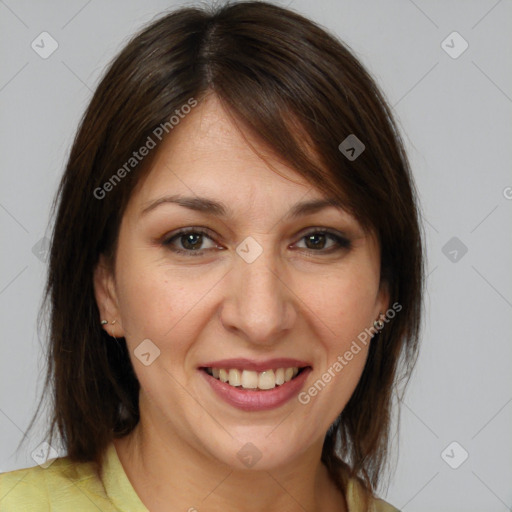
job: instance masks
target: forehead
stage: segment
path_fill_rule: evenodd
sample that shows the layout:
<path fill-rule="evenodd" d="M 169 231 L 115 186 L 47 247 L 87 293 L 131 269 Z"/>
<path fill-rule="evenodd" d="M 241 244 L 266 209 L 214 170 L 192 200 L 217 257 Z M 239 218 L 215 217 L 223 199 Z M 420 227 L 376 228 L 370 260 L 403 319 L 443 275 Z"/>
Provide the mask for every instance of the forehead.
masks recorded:
<path fill-rule="evenodd" d="M 215 96 L 211 96 L 182 119 L 159 148 L 151 167 L 133 194 L 132 206 L 142 210 L 151 201 L 164 194 L 180 194 L 188 196 L 208 196 L 232 205 L 234 210 L 240 210 L 250 205 L 268 212 L 268 208 L 279 210 L 284 204 L 305 200 L 321 199 L 325 196 L 304 178 L 278 157 L 238 128 L 229 115 L 223 108 Z"/>

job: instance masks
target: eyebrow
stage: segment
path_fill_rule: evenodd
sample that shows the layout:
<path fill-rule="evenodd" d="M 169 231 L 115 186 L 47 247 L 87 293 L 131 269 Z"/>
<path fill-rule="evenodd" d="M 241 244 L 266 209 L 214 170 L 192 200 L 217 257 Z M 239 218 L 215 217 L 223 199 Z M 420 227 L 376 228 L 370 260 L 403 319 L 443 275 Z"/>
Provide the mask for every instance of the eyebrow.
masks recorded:
<path fill-rule="evenodd" d="M 233 211 L 229 207 L 222 203 L 208 198 L 176 195 L 165 196 L 150 202 L 141 211 L 140 216 L 144 216 L 158 207 L 163 204 L 177 204 L 188 209 L 208 214 L 222 218 L 233 217 Z M 285 219 L 295 218 L 315 213 L 329 207 L 334 207 L 343 211 L 347 211 L 343 204 L 340 200 L 333 198 L 327 199 L 317 199 L 298 203 L 293 206 L 286 215 Z"/>

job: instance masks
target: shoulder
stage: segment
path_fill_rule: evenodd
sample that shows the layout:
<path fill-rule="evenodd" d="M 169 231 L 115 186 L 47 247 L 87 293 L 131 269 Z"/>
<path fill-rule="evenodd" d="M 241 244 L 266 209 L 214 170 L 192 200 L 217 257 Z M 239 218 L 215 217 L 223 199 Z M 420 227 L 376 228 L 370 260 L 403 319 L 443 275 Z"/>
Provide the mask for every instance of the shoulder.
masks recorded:
<path fill-rule="evenodd" d="M 346 492 L 346 498 L 348 506 L 348 512 L 363 512 L 363 505 L 365 496 L 367 496 L 367 492 L 361 483 L 357 479 L 353 478 L 348 481 Z M 370 505 L 369 512 L 400 512 L 399 510 L 383 500 L 373 497 L 369 497 L 369 501 Z"/>
<path fill-rule="evenodd" d="M 103 485 L 97 474 L 94 463 L 88 462 L 73 462 L 67 457 L 56 458 L 48 467 L 38 466 L 16 470 L 0 474 L 0 509 L 4 512 L 16 512 L 22 510 L 26 512 L 38 512 L 43 511 L 62 512 L 72 510 L 101 510 L 107 512 L 115 510 L 106 495 Z"/>

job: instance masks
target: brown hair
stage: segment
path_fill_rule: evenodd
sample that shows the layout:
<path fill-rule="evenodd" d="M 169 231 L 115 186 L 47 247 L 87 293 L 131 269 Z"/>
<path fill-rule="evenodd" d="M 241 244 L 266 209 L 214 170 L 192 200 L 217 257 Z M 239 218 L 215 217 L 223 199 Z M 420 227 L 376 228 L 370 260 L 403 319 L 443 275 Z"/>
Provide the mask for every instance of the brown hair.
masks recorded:
<path fill-rule="evenodd" d="M 114 186 L 105 199 L 98 199 L 93 192 L 103 186 L 161 124 L 192 98 L 199 100 L 213 92 L 241 125 L 326 195 L 342 200 L 363 226 L 376 234 L 381 246 L 381 280 L 388 285 L 391 303 L 398 302 L 403 308 L 371 344 L 364 372 L 350 400 L 326 435 L 321 459 L 343 492 L 349 477 L 359 476 L 368 490 L 374 492 L 387 458 L 393 393 L 398 383 L 407 381 L 417 356 L 423 284 L 422 240 L 415 192 L 404 147 L 387 103 L 371 77 L 346 46 L 314 23 L 289 10 L 264 2 L 242 2 L 214 8 L 183 8 L 164 15 L 134 37 L 111 64 L 83 116 L 53 207 L 58 206 L 51 245 L 45 302 L 50 312 L 48 366 L 45 388 L 52 387 L 52 417 L 47 439 L 53 439 L 57 428 L 71 460 L 100 462 L 108 442 L 133 430 L 139 420 L 138 399 L 139 386 L 123 339 L 114 343 L 100 325 L 93 287 L 93 271 L 102 252 L 113 260 L 120 221 L 134 187 L 150 167 L 155 150 Z M 351 162 L 337 147 L 351 133 L 366 145 L 362 154 Z"/>

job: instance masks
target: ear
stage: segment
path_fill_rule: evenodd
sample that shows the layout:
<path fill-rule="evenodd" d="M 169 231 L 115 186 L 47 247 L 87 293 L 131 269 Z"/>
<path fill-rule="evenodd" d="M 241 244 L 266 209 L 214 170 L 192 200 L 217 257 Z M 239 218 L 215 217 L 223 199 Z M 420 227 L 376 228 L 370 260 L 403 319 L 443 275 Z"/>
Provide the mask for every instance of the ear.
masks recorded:
<path fill-rule="evenodd" d="M 104 255 L 101 253 L 98 263 L 94 269 L 93 280 L 94 291 L 97 305 L 100 313 L 100 318 L 98 322 L 102 320 L 107 320 L 109 324 L 101 325 L 110 335 L 116 338 L 120 337 L 124 337 L 116 291 L 114 275 Z"/>
<path fill-rule="evenodd" d="M 389 286 L 386 281 L 382 280 L 379 289 L 376 302 L 376 307 L 375 318 L 379 319 L 381 314 L 385 314 L 389 308 L 390 304 L 390 297 Z"/>

